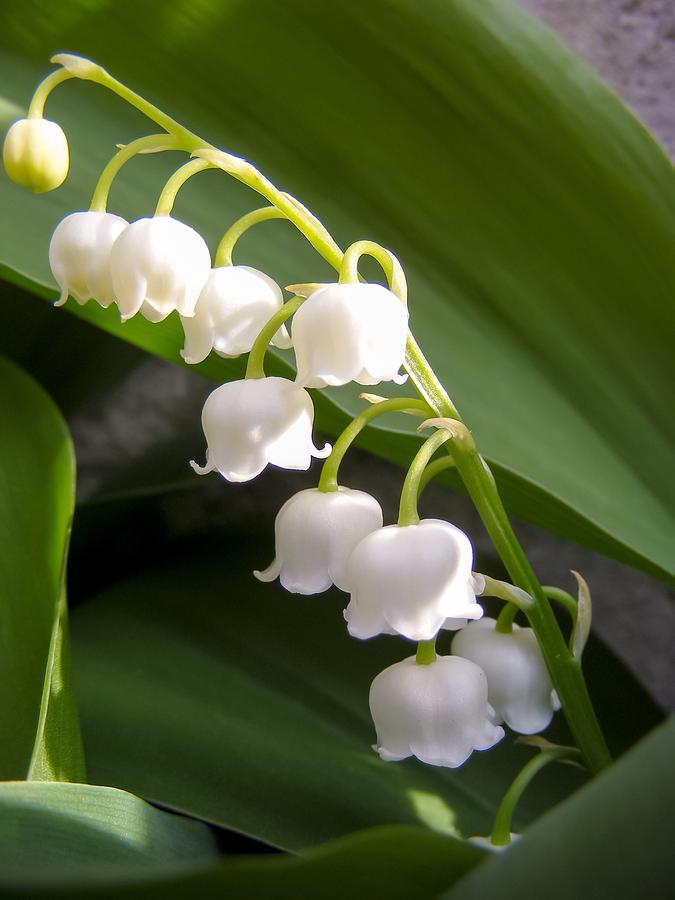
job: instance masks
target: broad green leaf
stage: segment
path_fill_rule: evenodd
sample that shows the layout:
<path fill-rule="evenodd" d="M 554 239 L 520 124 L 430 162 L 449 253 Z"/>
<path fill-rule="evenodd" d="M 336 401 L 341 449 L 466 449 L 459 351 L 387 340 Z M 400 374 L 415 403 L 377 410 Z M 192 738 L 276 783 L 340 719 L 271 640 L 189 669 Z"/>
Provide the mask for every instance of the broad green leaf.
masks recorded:
<path fill-rule="evenodd" d="M 115 585 L 76 609 L 73 627 L 76 681 L 92 781 L 118 785 L 150 800 L 251 835 L 281 848 L 296 849 L 365 827 L 386 824 L 423 824 L 443 833 L 487 834 L 500 797 L 532 752 L 508 739 L 490 753 L 475 753 L 466 766 L 452 772 L 412 762 L 384 764 L 371 748 L 374 732 L 368 709 L 368 692 L 371 679 L 386 666 L 410 653 L 410 645 L 391 637 L 363 643 L 348 638 L 342 615 L 343 599 L 335 592 L 321 597 L 299 597 L 253 580 L 250 569 L 267 564 L 270 548 L 223 535 L 201 552 L 166 555 L 153 569 Z M 541 778 L 519 808 L 519 829 L 583 782 L 583 775 L 561 765 Z M 634 739 L 654 722 L 648 699 L 626 685 L 626 677 L 606 656 L 600 664 L 613 690 L 635 709 L 635 719 L 620 728 Z"/>
<path fill-rule="evenodd" d="M 203 863 L 217 856 L 216 842 L 209 828 L 202 823 L 161 811 L 140 799 L 118 789 L 81 784 L 9 782 L 0 784 L 0 892 L 11 886 L 30 885 L 32 890 L 53 889 L 55 880 L 112 877 L 117 873 L 125 876 L 148 868 L 157 873 L 161 863 Z"/>
<path fill-rule="evenodd" d="M 327 16 L 321 4 L 291 2 L 168 4 L 155 0 L 110 4 L 76 0 L 55 5 L 9 0 L 4 4 L 1 67 L 5 119 L 20 114 L 52 50 L 67 47 L 94 57 L 216 144 L 256 161 L 267 174 L 310 206 L 343 243 L 368 235 L 396 249 L 410 275 L 412 327 L 495 468 L 512 512 L 652 571 L 672 573 L 673 481 L 668 479 L 673 441 L 670 374 L 675 318 L 672 313 L 674 178 L 666 156 L 616 98 L 541 25 L 512 2 L 460 0 L 377 0 L 373 5 L 344 0 Z M 62 121 L 71 138 L 74 165 L 66 186 L 51 195 L 32 197 L 1 180 L 0 262 L 6 277 L 46 296 L 55 297 L 46 255 L 50 231 L 61 216 L 86 204 L 101 166 L 116 144 L 142 132 L 141 119 L 91 86 L 68 84 L 50 100 L 47 114 Z M 331 277 L 282 222 L 260 227 L 239 251 L 239 259 L 266 269 L 283 283 Z M 212 245 L 230 220 L 259 201 L 215 173 L 205 173 L 187 187 L 175 212 L 200 228 Z M 178 361 L 181 329 L 175 320 L 156 327 L 136 320 L 121 327 L 114 314 L 92 307 L 72 311 L 150 351 Z M 151 212 L 168 160 L 144 159 L 133 163 L 113 193 L 114 209 L 132 217 Z M 388 429 L 366 438 L 367 446 L 397 461 L 408 457 L 413 439 Z M 218 380 L 232 376 L 239 368 L 212 358 L 200 369 Z M 333 403 L 353 410 L 356 391 L 331 392 Z M 330 430 L 338 420 L 322 412 L 319 423 Z"/>
<path fill-rule="evenodd" d="M 2 439 L 0 443 L 0 709 L 0 779 L 83 780 L 84 763 L 78 720 L 70 680 L 65 582 L 66 557 L 73 509 L 75 472 L 73 448 L 66 425 L 48 396 L 23 372 L 0 357 L 0 415 L 2 419 Z"/>
<path fill-rule="evenodd" d="M 675 751 L 675 718 L 672 718 L 612 767 L 558 808 L 545 816 L 525 836 L 506 851 L 493 856 L 444 895 L 445 900 L 482 900 L 487 897 L 520 898 L 525 892 L 532 897 L 545 897 L 549 900 L 567 900 L 571 897 L 634 898 L 640 896 L 666 897 L 675 877 L 673 852 L 672 811 L 675 804 L 675 784 L 672 777 L 672 762 Z"/>
<path fill-rule="evenodd" d="M 390 900 L 407 900 L 412 896 L 421 900 L 432 900 L 485 857 L 486 852 L 474 846 L 411 827 L 371 829 L 322 846 L 299 857 L 271 856 L 230 858 L 216 866 L 202 867 L 197 871 L 172 871 L 144 873 L 139 877 L 132 871 L 123 878 L 109 877 L 106 881 L 79 879 L 79 885 L 64 886 L 60 877 L 47 888 L 30 873 L 25 873 L 17 885 L 16 895 L 63 897 L 123 898 L 188 897 L 198 900 L 220 900 L 225 896 L 272 900 L 295 900 L 300 897 L 310 897 L 314 900 L 342 900 L 345 896 L 364 897 L 386 897 Z"/>

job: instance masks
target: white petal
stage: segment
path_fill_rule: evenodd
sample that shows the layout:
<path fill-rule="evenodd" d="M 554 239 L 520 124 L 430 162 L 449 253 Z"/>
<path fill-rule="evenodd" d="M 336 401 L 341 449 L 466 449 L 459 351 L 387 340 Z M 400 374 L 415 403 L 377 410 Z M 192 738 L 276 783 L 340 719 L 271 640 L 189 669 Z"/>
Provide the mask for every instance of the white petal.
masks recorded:
<path fill-rule="evenodd" d="M 124 321 L 143 308 L 161 320 L 175 310 L 188 317 L 193 315 L 198 296 L 210 272 L 210 256 L 207 245 L 195 230 L 168 215 L 138 220 L 129 225 L 114 243 L 111 254 L 111 270 L 113 287 Z"/>
<path fill-rule="evenodd" d="M 62 305 L 70 294 L 82 305 L 93 298 L 105 308 L 113 302 L 114 296 L 110 266 L 111 249 L 117 238 L 127 226 L 127 222 L 120 217 L 109 213 L 96 211 L 85 211 L 70 214 L 57 225 L 50 242 L 49 257 L 52 272 L 61 290 L 61 296 L 55 305 Z"/>
<path fill-rule="evenodd" d="M 294 316 L 291 331 L 296 354 L 298 384 L 316 387 L 340 385 L 354 380 L 367 386 L 388 380 L 399 380 L 398 372 L 404 362 L 407 333 L 407 309 L 392 292 L 378 284 L 358 284 L 354 285 L 329 285 L 314 292 L 303 304 Z"/>
<path fill-rule="evenodd" d="M 496 633 L 494 619 L 485 618 L 478 622 L 471 623 L 454 637 L 452 647 L 455 654 L 474 661 L 485 671 L 488 679 L 490 701 L 496 712 L 497 721 L 504 721 L 514 730 L 522 734 L 533 734 L 543 730 L 550 724 L 555 708 L 551 695 L 552 684 L 534 633 L 531 628 L 524 628 L 514 625 L 511 633 Z"/>
<path fill-rule="evenodd" d="M 417 665 L 414 656 L 389 667 L 377 676 L 371 686 L 369 702 L 377 734 L 377 751 L 384 760 L 397 760 L 413 755 L 427 764 L 455 768 L 463 764 L 474 749 L 487 749 L 503 737 L 503 731 L 488 721 L 487 682 L 481 669 L 469 661 L 455 657 L 438 657 L 431 665 Z"/>
<path fill-rule="evenodd" d="M 350 633 L 357 637 L 373 636 L 373 629 L 383 621 L 405 637 L 418 641 L 432 639 L 448 618 L 477 618 L 483 614 L 470 588 L 472 549 L 467 536 L 449 523 L 430 519 L 411 526 L 388 526 L 370 534 L 356 547 L 348 562 L 346 579 L 352 597 L 345 613 Z"/>
<path fill-rule="evenodd" d="M 209 464 L 216 468 L 228 480 L 237 482 L 249 480 L 261 472 L 268 463 L 289 468 L 301 469 L 309 466 L 312 456 L 320 453 L 313 447 L 311 432 L 313 416 L 313 406 L 308 393 L 286 379 L 274 377 L 229 382 L 214 390 L 205 403 L 202 415 L 202 424 L 207 441 Z"/>
<path fill-rule="evenodd" d="M 365 535 L 382 526 L 382 511 L 377 501 L 368 494 L 340 486 L 337 491 L 322 492 L 317 489 L 310 489 L 298 492 L 283 505 L 276 518 L 275 527 L 276 559 L 276 575 L 280 575 L 282 585 L 292 593 L 313 594 L 327 590 L 332 584 L 343 585 L 347 560 L 356 545 Z"/>

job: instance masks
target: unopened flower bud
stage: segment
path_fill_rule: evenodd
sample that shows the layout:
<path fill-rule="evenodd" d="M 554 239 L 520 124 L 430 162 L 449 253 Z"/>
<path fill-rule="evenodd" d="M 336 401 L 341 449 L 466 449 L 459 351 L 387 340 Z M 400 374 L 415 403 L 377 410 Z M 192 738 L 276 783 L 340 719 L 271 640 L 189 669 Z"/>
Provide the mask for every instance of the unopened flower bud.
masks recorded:
<path fill-rule="evenodd" d="M 12 181 L 37 193 L 47 192 L 59 187 L 67 177 L 69 166 L 69 151 L 67 139 L 63 130 L 57 123 L 41 118 L 30 118 L 17 120 L 9 129 L 5 138 L 3 149 L 3 159 L 5 170 Z"/>
<path fill-rule="evenodd" d="M 485 618 L 478 622 L 471 623 L 454 637 L 452 646 L 453 654 L 473 661 L 483 669 L 487 677 L 490 702 L 495 710 L 497 722 L 505 721 L 514 731 L 523 734 L 533 734 L 543 730 L 550 724 L 554 713 L 560 706 L 535 635 L 531 628 L 522 628 L 515 624 L 511 633 L 503 633 L 495 631 L 496 621 L 491 618 Z"/>
<path fill-rule="evenodd" d="M 487 680 L 482 670 L 472 662 L 453 656 L 440 656 L 430 664 L 420 666 L 412 656 L 387 668 L 376 677 L 371 685 L 369 703 L 377 735 L 376 751 L 384 761 L 397 761 L 412 756 L 427 764 L 455 768 L 462 765 L 474 750 L 487 750 L 504 737 L 504 730 L 490 721 L 493 712 L 488 702 Z"/>
<path fill-rule="evenodd" d="M 318 450 L 311 441 L 314 412 L 312 401 L 308 392 L 286 379 L 278 377 L 264 377 L 229 382 L 215 389 L 207 399 L 202 412 L 202 425 L 207 441 L 206 463 L 203 468 L 192 461 L 191 466 L 197 474 L 206 474 L 215 470 L 232 483 L 247 481 L 257 476 L 269 464 L 288 469 L 305 470 L 309 468 L 312 457 L 325 458 L 330 452 L 330 445 Z"/>
<path fill-rule="evenodd" d="M 345 590 L 345 569 L 347 560 L 360 540 L 373 531 L 382 527 L 383 515 L 379 503 L 367 493 L 340 486 L 337 491 L 324 492 L 314 489 L 299 491 L 284 504 L 276 517 L 275 528 L 276 557 L 267 570 L 254 573 L 260 581 L 272 581 L 278 576 L 283 587 L 290 592 L 308 595 L 323 592 L 333 584 Z"/>
<path fill-rule="evenodd" d="M 143 316 L 154 322 L 161 321 L 176 309 L 182 316 L 192 317 L 200 293 L 211 271 L 210 253 L 204 239 L 192 228 L 168 215 L 140 219 L 127 226 L 114 243 L 111 254 L 111 274 L 116 299 L 123 322 L 140 311 Z"/>
<path fill-rule="evenodd" d="M 402 382 L 406 377 L 398 374 L 405 357 L 408 315 L 407 308 L 392 292 L 378 284 L 331 284 L 312 293 L 295 314 L 291 330 L 297 363 L 297 382 L 305 386 L 314 387 L 342 385 L 352 381 L 365 385 L 371 385 L 386 381 Z"/>
<path fill-rule="evenodd" d="M 98 211 L 84 211 L 70 214 L 58 224 L 52 237 L 49 249 L 49 259 L 51 270 L 61 290 L 61 295 L 56 305 L 63 305 L 71 294 L 81 306 L 93 298 L 103 307 L 107 307 L 115 300 L 110 269 L 110 254 L 114 242 L 127 225 L 125 219 L 110 213 Z"/>
<path fill-rule="evenodd" d="M 181 318 L 185 335 L 185 345 L 181 354 L 187 363 L 195 364 L 203 361 L 213 348 L 222 357 L 235 357 L 249 352 L 260 330 L 271 317 L 283 304 L 282 291 L 275 281 L 264 273 L 247 266 L 223 266 L 212 269 L 198 299 L 193 318 Z M 271 342 L 273 346 L 286 349 L 292 345 L 286 328 L 282 325 Z"/>
<path fill-rule="evenodd" d="M 382 633 L 394 632 L 416 641 L 431 640 L 442 627 L 456 627 L 464 623 L 447 623 L 448 619 L 478 619 L 484 614 L 482 608 L 476 601 L 471 571 L 473 555 L 470 539 L 459 529 L 443 520 L 427 519 L 413 525 L 390 525 L 371 533 L 357 545 L 347 564 L 346 583 L 352 597 L 344 613 L 349 632 L 354 637 L 366 639 Z"/>

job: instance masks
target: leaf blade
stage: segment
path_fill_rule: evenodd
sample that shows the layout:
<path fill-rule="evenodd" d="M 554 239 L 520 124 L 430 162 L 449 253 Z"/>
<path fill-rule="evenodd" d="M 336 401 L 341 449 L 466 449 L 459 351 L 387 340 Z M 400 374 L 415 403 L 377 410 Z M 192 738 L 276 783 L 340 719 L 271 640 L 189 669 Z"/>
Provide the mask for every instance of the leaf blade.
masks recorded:
<path fill-rule="evenodd" d="M 84 759 L 76 709 L 70 684 L 64 579 L 68 542 L 74 504 L 74 455 L 68 429 L 47 395 L 19 369 L 0 358 L 0 409 L 3 419 L 3 440 L 0 449 L 0 492 L 4 500 L 0 509 L 0 603 L 2 610 L 2 652 L 0 656 L 0 720 L 4 737 L 0 751 L 0 771 L 5 779 L 22 777 L 74 780 L 84 777 Z"/>

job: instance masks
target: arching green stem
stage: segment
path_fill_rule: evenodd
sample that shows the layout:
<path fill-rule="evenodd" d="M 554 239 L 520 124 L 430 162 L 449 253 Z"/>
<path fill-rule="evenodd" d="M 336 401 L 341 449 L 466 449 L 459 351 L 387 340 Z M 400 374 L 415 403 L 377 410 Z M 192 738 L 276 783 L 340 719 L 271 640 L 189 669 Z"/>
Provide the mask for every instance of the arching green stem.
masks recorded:
<path fill-rule="evenodd" d="M 184 127 L 157 107 L 116 79 L 100 66 L 89 59 L 71 54 L 57 54 L 51 58 L 51 62 L 62 66 L 68 72 L 68 76 L 96 83 L 110 90 L 122 99 L 140 111 L 170 134 L 180 139 L 182 149 L 191 152 L 199 147 L 208 146 L 202 139 Z"/>
<path fill-rule="evenodd" d="M 37 87 L 34 93 L 30 103 L 27 115 L 28 118 L 39 118 L 43 117 L 45 103 L 49 95 L 54 88 L 60 84 L 75 77 L 65 69 L 61 68 L 47 75 Z"/>
<path fill-rule="evenodd" d="M 334 443 L 332 451 L 323 465 L 318 485 L 318 490 L 325 492 L 337 491 L 338 487 L 338 471 L 343 458 L 353 442 L 366 425 L 377 417 L 389 412 L 412 412 L 423 418 L 428 414 L 429 407 L 425 402 L 414 398 L 393 398 L 375 404 L 365 409 L 347 426 Z"/>
<path fill-rule="evenodd" d="M 339 283 L 355 284 L 359 282 L 358 264 L 362 256 L 367 255 L 375 259 L 380 265 L 384 272 L 391 290 L 403 303 L 407 305 L 407 284 L 404 272 L 398 259 L 393 253 L 375 242 L 365 240 L 354 243 L 345 251 L 339 271 Z"/>
<path fill-rule="evenodd" d="M 418 494 L 418 502 L 422 493 L 428 484 L 436 478 L 441 472 L 454 467 L 454 460 L 449 456 L 444 456 L 429 463 L 425 469 L 419 481 Z"/>
<path fill-rule="evenodd" d="M 279 328 L 299 307 L 303 303 L 305 298 L 295 297 L 284 304 L 268 321 L 263 327 L 253 343 L 249 356 L 246 370 L 245 378 L 264 378 L 264 359 L 270 342 Z"/>
<path fill-rule="evenodd" d="M 168 216 L 171 212 L 178 192 L 183 185 L 194 175 L 209 168 L 213 168 L 207 161 L 199 159 L 194 159 L 179 167 L 167 181 L 159 197 L 155 212 L 155 216 Z"/>
<path fill-rule="evenodd" d="M 177 149 L 176 139 L 166 134 L 158 134 L 139 138 L 122 147 L 111 159 L 102 171 L 94 191 L 90 207 L 92 211 L 106 211 L 110 189 L 113 181 L 124 164 L 133 157 L 140 153 L 159 152 L 164 150 Z"/>
<path fill-rule="evenodd" d="M 228 266 L 232 265 L 232 256 L 235 245 L 241 236 L 253 226 L 261 222 L 273 219 L 287 219 L 286 214 L 274 206 L 267 206 L 252 211 L 242 216 L 231 225 L 223 236 L 216 251 L 214 263 L 215 267 Z"/>
<path fill-rule="evenodd" d="M 557 587 L 544 585 L 542 589 L 547 598 L 563 606 L 568 612 L 575 623 L 577 614 L 577 601 L 567 592 Z"/>
<path fill-rule="evenodd" d="M 499 633 L 511 633 L 512 631 L 513 622 L 520 608 L 513 603 L 507 603 L 502 609 L 496 621 L 495 627 L 495 631 Z"/>
<path fill-rule="evenodd" d="M 542 751 L 529 760 L 515 779 L 502 799 L 495 818 L 491 836 L 491 843 L 496 846 L 506 846 L 511 842 L 512 818 L 516 807 L 522 795 L 537 773 L 551 762 L 562 759 L 581 762 L 581 754 L 573 748 L 563 747 L 553 747 Z"/>
<path fill-rule="evenodd" d="M 401 493 L 398 518 L 398 524 L 403 526 L 417 524 L 420 520 L 417 508 L 420 481 L 431 458 L 438 448 L 449 439 L 450 435 L 439 430 L 426 440 L 413 459 L 406 475 Z"/>

